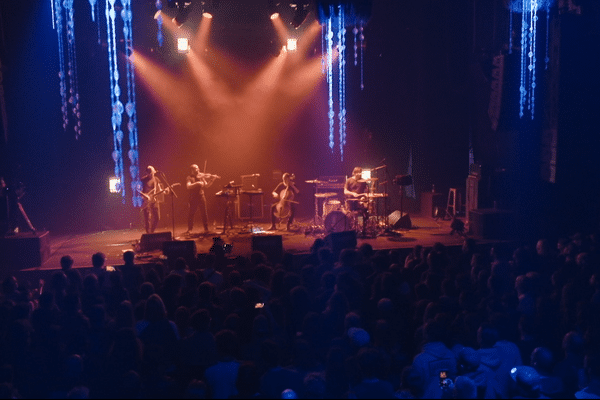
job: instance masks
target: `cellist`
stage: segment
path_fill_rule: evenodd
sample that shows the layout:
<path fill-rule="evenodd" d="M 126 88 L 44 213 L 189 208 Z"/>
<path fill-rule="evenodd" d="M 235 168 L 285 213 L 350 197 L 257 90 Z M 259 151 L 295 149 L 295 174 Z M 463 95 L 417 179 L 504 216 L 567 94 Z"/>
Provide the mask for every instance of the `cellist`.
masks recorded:
<path fill-rule="evenodd" d="M 277 221 L 288 217 L 286 229 L 289 231 L 295 215 L 297 201 L 293 199 L 300 193 L 294 182 L 295 176 L 286 172 L 282 176 L 282 180 L 273 191 L 272 196 L 277 201 L 271 205 L 271 221 L 272 223 L 268 230 L 272 231 L 277 229 Z"/>

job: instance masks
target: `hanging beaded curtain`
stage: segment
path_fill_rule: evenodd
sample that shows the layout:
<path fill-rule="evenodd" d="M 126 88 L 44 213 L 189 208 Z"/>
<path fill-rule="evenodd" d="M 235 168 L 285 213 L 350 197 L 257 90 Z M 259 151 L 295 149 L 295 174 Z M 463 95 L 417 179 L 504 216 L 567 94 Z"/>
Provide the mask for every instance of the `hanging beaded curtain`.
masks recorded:
<path fill-rule="evenodd" d="M 371 1 L 323 1 L 318 4 L 319 12 L 319 18 L 322 28 L 322 48 L 324 53 L 322 58 L 326 64 L 323 68 L 326 72 L 328 91 L 329 147 L 333 153 L 335 145 L 336 110 L 337 112 L 338 144 L 342 162 L 344 157 L 344 149 L 346 142 L 346 27 L 354 25 L 353 31 L 354 37 L 354 65 L 357 66 L 360 47 L 361 89 L 364 89 L 363 70 L 364 26 L 370 15 Z M 334 52 L 337 52 L 337 71 L 334 67 Z M 360 41 L 360 46 L 357 41 L 357 35 Z M 337 89 L 337 96 L 333 93 Z"/>
<path fill-rule="evenodd" d="M 63 128 L 66 132 L 71 122 L 75 133 L 75 139 L 78 139 L 81 134 L 81 119 L 79 101 L 79 95 L 77 73 L 77 60 L 76 53 L 73 0 L 51 0 L 53 27 L 57 31 L 59 59 L 59 85 L 61 100 L 61 108 L 63 123 Z"/>
<path fill-rule="evenodd" d="M 114 172 L 120 183 L 116 189 L 121 194 L 124 204 L 126 199 L 125 170 L 123 156 L 125 149 L 123 126 L 127 129 L 129 172 L 131 183 L 133 205 L 139 208 L 142 204 L 142 198 L 138 191 L 142 188 L 139 173 L 139 161 L 134 68 L 131 58 L 133 51 L 133 31 L 132 26 L 133 14 L 130 0 L 105 0 L 106 34 L 106 41 L 108 52 L 111 105 L 111 122 L 113 133 L 113 146 L 112 157 L 115 164 Z M 53 28 L 57 31 L 58 39 L 60 92 L 62 104 L 61 108 L 64 130 L 70 125 L 70 114 L 74 119 L 73 123 L 76 140 L 81 134 L 81 126 L 77 71 L 74 0 L 51 0 Z M 88 0 L 90 7 L 92 21 L 98 23 L 99 43 L 100 45 L 100 25 L 97 0 Z M 124 64 L 126 83 L 126 106 L 121 101 L 122 94 L 119 68 L 120 64 Z M 124 61 L 119 60 L 117 48 L 119 43 L 123 43 Z M 122 24 L 122 36 L 117 30 Z"/>
<path fill-rule="evenodd" d="M 106 12 L 108 56 L 112 114 L 111 119 L 113 131 L 113 148 L 112 157 L 115 163 L 114 173 L 120 180 L 121 184 L 118 190 L 121 194 L 125 204 L 126 192 L 125 177 L 123 156 L 124 150 L 123 114 L 126 113 L 128 120 L 126 125 L 128 130 L 129 151 L 127 152 L 130 163 L 129 171 L 131 177 L 132 199 L 133 205 L 139 208 L 142 204 L 142 199 L 139 193 L 141 189 L 141 183 L 139 175 L 139 161 L 135 97 L 134 68 L 130 58 L 133 51 L 132 27 L 131 23 L 133 17 L 130 0 L 120 0 L 121 6 L 120 21 L 115 8 L 116 0 L 106 0 Z M 119 62 L 117 48 L 118 40 L 117 25 L 121 21 L 123 25 L 123 38 L 125 57 L 127 97 L 127 102 L 125 107 L 120 99 L 122 94 L 120 82 Z"/>
<path fill-rule="evenodd" d="M 537 33 L 539 16 L 538 15 L 540 11 L 544 11 L 546 15 L 546 44 L 545 48 L 546 52 L 544 60 L 546 70 L 549 62 L 549 45 L 550 9 L 555 0 L 511 0 L 508 5 L 510 14 L 509 19 L 509 54 L 512 53 L 512 45 L 513 13 L 521 13 L 520 66 L 519 109 L 519 115 L 522 119 L 527 112 L 533 121 L 535 114 L 535 97 L 537 82 L 536 72 L 537 64 Z"/>

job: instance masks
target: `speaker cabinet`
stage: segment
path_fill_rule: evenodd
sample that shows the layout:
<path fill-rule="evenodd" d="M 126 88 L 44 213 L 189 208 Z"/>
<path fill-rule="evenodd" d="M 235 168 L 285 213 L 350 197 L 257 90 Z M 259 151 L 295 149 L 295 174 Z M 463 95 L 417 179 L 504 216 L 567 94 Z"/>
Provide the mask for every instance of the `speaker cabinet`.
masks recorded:
<path fill-rule="evenodd" d="M 148 233 L 142 235 L 139 243 L 140 251 L 144 252 L 156 250 L 161 250 L 163 247 L 163 243 L 167 241 L 171 241 L 172 237 L 171 232 L 159 232 L 155 233 Z"/>
<path fill-rule="evenodd" d="M 409 215 L 407 213 L 402 217 L 400 211 L 396 210 L 390 214 L 388 218 L 391 229 L 412 229 L 412 223 Z"/>
<path fill-rule="evenodd" d="M 173 267 L 175 260 L 180 257 L 184 258 L 189 267 L 193 268 L 195 266 L 197 251 L 196 244 L 194 240 L 172 240 L 170 241 L 164 241 L 162 248 L 163 254 L 167 257 L 168 263 L 170 267 Z"/>
<path fill-rule="evenodd" d="M 511 239 L 514 235 L 515 222 L 514 219 L 514 213 L 508 210 L 492 209 L 479 209 L 469 211 L 469 225 L 471 234 L 475 237 L 480 239 L 497 240 L 506 240 Z"/>
<path fill-rule="evenodd" d="M 326 236 L 325 240 L 327 244 L 331 249 L 334 255 L 339 256 L 340 251 L 346 248 L 356 248 L 357 242 L 356 232 L 352 230 L 353 231 L 333 232 Z"/>
<path fill-rule="evenodd" d="M 420 199 L 420 210 L 421 216 L 426 217 L 435 217 L 436 208 L 439 210 L 443 210 L 447 207 L 445 203 L 446 199 L 442 193 L 436 192 L 422 192 Z"/>
<path fill-rule="evenodd" d="M 50 256 L 50 243 L 48 231 L 32 233 L 19 233 L 14 235 L 6 236 L 0 239 L 0 265 L 4 268 L 15 270 L 20 270 L 30 268 L 39 268 Z"/>

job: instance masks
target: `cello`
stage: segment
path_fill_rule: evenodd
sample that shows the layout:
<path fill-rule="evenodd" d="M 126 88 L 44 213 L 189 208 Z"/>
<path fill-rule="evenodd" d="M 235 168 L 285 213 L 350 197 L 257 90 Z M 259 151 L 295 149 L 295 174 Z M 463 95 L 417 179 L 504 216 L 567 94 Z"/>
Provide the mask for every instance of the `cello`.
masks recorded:
<path fill-rule="evenodd" d="M 282 219 L 291 216 L 291 203 L 299 204 L 294 199 L 295 193 L 290 187 L 293 183 L 294 178 L 295 180 L 295 174 L 290 174 L 289 177 L 289 182 L 284 189 L 280 192 L 279 197 L 279 202 L 276 204 L 274 212 L 275 217 Z"/>

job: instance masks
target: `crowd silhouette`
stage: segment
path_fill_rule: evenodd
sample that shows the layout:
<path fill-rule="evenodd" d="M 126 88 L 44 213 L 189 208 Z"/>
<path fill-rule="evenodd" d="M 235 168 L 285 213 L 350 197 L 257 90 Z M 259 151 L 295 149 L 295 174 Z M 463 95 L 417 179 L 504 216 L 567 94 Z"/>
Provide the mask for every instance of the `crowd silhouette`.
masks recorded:
<path fill-rule="evenodd" d="M 285 255 L 280 263 L 272 264 L 264 254 L 256 251 L 249 257 L 229 258 L 218 245 L 190 262 L 180 257 L 173 263 L 138 264 L 133 251 L 124 252 L 122 265 L 107 268 L 103 253 L 92 254 L 90 268 L 73 268 L 73 259 L 66 254 L 48 281 L 33 284 L 8 275 L 2 282 L 0 301 L 0 398 L 487 398 L 600 398 L 600 244 L 597 236 L 578 233 L 555 241 L 541 239 L 536 243 L 500 243 L 484 245 L 465 237 L 462 248 L 453 248 L 437 243 L 431 247 L 415 246 L 407 256 L 401 250 L 375 251 L 367 244 L 334 254 L 323 239 L 316 239 L 308 256 Z"/>

